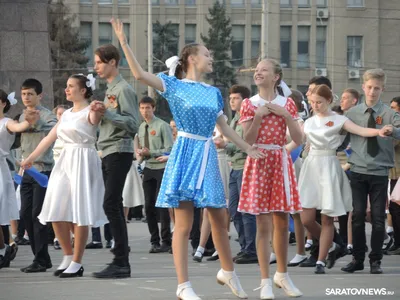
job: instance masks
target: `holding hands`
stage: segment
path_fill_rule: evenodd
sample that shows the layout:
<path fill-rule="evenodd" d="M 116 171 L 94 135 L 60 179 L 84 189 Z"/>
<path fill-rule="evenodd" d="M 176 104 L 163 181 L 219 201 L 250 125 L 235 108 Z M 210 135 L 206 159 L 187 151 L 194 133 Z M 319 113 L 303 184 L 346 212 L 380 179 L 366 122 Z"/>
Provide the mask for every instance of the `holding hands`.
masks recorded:
<path fill-rule="evenodd" d="M 379 130 L 379 135 L 380 137 L 384 137 L 391 136 L 393 132 L 394 127 L 392 126 L 394 125 L 386 125 Z"/>
<path fill-rule="evenodd" d="M 25 121 L 26 121 L 31 125 L 33 125 L 40 119 L 39 110 L 24 110 Z"/>
<path fill-rule="evenodd" d="M 98 113 L 102 115 L 104 115 L 105 111 L 106 111 L 106 107 L 104 103 L 100 101 L 96 100 L 95 100 L 90 103 L 90 110 Z"/>

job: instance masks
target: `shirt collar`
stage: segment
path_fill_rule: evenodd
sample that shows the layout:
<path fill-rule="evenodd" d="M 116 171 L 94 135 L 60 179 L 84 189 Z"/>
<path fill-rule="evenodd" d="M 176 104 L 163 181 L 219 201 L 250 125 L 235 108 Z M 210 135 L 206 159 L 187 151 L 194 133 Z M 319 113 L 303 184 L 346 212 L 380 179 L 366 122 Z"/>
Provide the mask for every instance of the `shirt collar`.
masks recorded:
<path fill-rule="evenodd" d="M 264 105 L 268 103 L 269 102 L 265 100 L 258 95 L 260 94 L 257 94 L 249 99 L 251 102 L 255 107 L 259 107 Z M 287 98 L 277 94 L 275 98 L 270 102 L 269 103 L 275 104 L 280 106 L 283 107 L 286 105 L 287 99 Z"/>
<path fill-rule="evenodd" d="M 378 113 L 383 105 L 382 101 L 380 100 L 372 107 L 371 107 L 373 111 L 373 112 Z M 369 107 L 367 106 L 365 102 L 361 105 L 363 105 L 362 109 L 364 110 L 361 110 L 365 113 L 366 113 Z"/>
<path fill-rule="evenodd" d="M 210 87 L 210 85 L 203 82 L 199 82 L 184 78 L 185 79 L 181 79 L 182 82 L 194 83 L 198 83 L 206 87 Z"/>
<path fill-rule="evenodd" d="M 159 119 L 155 116 L 153 116 L 152 120 L 148 123 L 145 121 L 148 126 L 149 124 L 149 126 L 155 122 L 157 120 L 155 119 Z"/>
<path fill-rule="evenodd" d="M 122 76 L 123 75 L 119 74 L 113 79 L 113 81 L 107 84 L 107 87 L 110 89 L 116 86 L 119 82 L 123 80 Z"/>

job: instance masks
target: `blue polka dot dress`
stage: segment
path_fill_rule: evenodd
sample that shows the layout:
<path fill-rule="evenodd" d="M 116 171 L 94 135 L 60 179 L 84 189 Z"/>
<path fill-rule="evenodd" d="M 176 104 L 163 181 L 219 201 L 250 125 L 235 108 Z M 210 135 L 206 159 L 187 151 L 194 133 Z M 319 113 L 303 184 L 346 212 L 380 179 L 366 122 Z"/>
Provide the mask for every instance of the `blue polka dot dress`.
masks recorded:
<path fill-rule="evenodd" d="M 195 207 L 208 207 L 219 208 L 226 207 L 226 204 L 223 185 L 218 165 L 217 150 L 211 141 L 204 178 L 199 189 L 198 182 L 206 140 L 198 140 L 178 135 L 168 160 L 165 170 L 156 205 L 163 208 L 178 208 L 180 201 L 193 201 Z M 168 102 L 179 132 L 183 132 L 200 136 L 207 138 L 211 138 L 218 118 L 222 113 L 224 103 L 220 91 L 216 88 L 202 83 L 181 79 L 161 73 L 157 76 L 163 81 L 164 92 L 158 91 Z"/>

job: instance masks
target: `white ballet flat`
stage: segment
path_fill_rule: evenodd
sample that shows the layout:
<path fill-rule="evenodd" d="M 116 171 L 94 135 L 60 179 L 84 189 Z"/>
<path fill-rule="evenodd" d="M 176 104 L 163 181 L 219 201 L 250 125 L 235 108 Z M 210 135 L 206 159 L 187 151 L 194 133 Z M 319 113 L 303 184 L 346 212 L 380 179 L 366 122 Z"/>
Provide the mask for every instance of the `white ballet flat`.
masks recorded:
<path fill-rule="evenodd" d="M 184 286 L 178 287 L 176 294 L 178 300 L 201 300 L 201 298 L 197 296 L 192 287 L 190 282 L 187 282 L 182 285 Z"/>
<path fill-rule="evenodd" d="M 260 290 L 260 299 L 264 299 L 262 300 L 269 299 L 275 299 L 272 288 L 272 280 L 269 278 L 265 279 L 262 279 L 260 287 L 259 287 L 253 290 L 255 291 Z"/>
<path fill-rule="evenodd" d="M 276 287 L 281 288 L 283 289 L 286 294 L 290 297 L 301 297 L 303 294 L 293 283 L 287 273 L 286 272 L 286 276 L 278 278 L 276 273 L 274 276 L 274 282 Z"/>
<path fill-rule="evenodd" d="M 241 299 L 247 299 L 248 297 L 246 293 L 244 291 L 240 283 L 239 279 L 234 270 L 231 274 L 233 275 L 226 275 L 226 273 L 224 273 L 222 269 L 220 269 L 217 275 L 217 282 L 221 285 L 227 285 L 231 290 L 234 295 Z"/>

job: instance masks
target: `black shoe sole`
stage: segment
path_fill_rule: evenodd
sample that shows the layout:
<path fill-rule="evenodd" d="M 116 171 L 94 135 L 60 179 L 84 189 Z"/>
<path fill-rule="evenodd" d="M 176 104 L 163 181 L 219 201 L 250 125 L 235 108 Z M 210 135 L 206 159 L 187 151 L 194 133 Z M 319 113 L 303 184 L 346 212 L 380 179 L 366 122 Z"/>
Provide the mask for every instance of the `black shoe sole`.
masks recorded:
<path fill-rule="evenodd" d="M 126 278 L 130 278 L 131 276 L 131 274 L 115 274 L 111 276 L 107 275 L 100 275 L 92 274 L 92 277 L 100 279 L 111 279 Z"/>

